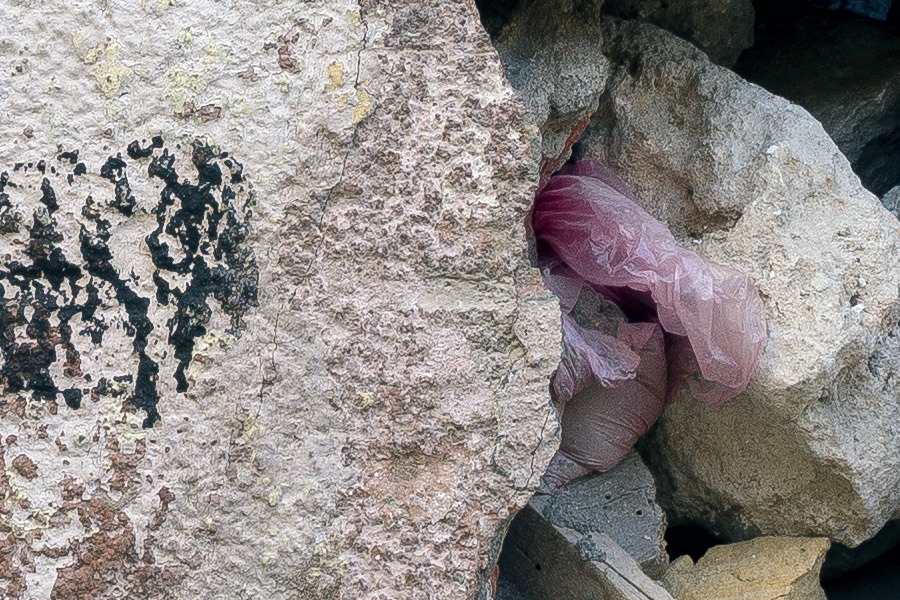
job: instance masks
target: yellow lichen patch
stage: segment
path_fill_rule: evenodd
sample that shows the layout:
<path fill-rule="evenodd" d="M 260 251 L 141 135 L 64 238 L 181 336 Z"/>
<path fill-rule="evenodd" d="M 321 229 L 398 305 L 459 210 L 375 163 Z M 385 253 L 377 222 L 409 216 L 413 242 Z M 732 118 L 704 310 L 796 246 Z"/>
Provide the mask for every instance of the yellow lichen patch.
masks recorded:
<path fill-rule="evenodd" d="M 279 502 L 281 498 L 281 486 L 279 485 L 268 494 L 267 503 L 272 507 L 276 506 Z"/>
<path fill-rule="evenodd" d="M 177 39 L 178 43 L 183 51 L 188 51 L 192 48 L 193 42 L 193 35 L 189 29 L 183 29 L 178 32 Z"/>
<path fill-rule="evenodd" d="M 275 85 L 278 86 L 281 92 L 286 94 L 290 92 L 292 86 L 290 81 L 283 73 L 276 77 L 272 80 Z"/>
<path fill-rule="evenodd" d="M 112 97 L 119 92 L 125 79 L 132 74 L 133 70 L 121 61 L 122 47 L 116 39 L 110 38 L 104 42 L 88 50 L 83 59 L 85 64 L 96 64 L 94 71 L 94 76 L 101 91 L 106 97 Z"/>
<path fill-rule="evenodd" d="M 218 64 L 234 65 L 239 63 L 238 59 L 234 57 L 231 48 L 228 46 L 216 43 L 212 43 L 203 47 L 203 52 L 205 56 L 204 61 L 207 66 Z"/>
<path fill-rule="evenodd" d="M 169 8 L 180 4 L 175 0 L 158 0 L 154 2 L 153 0 L 141 0 L 140 5 L 143 10 L 157 16 L 162 14 Z"/>
<path fill-rule="evenodd" d="M 239 418 L 241 422 L 241 434 L 246 440 L 265 432 L 265 426 L 259 419 L 257 415 L 248 411 L 243 411 Z"/>
<path fill-rule="evenodd" d="M 164 95 L 172 100 L 176 113 L 183 113 L 186 102 L 194 102 L 199 94 L 206 90 L 207 84 L 201 74 L 195 73 L 189 73 L 181 68 L 177 68 L 169 73 L 169 85 Z"/>
<path fill-rule="evenodd" d="M 353 123 L 357 124 L 370 115 L 373 109 L 371 97 L 365 89 L 361 88 L 357 92 L 357 104 L 354 112 Z"/>
<path fill-rule="evenodd" d="M 119 120 L 125 113 L 125 105 L 121 102 L 117 100 L 112 100 L 107 103 L 105 109 L 107 120 L 112 121 Z"/>
<path fill-rule="evenodd" d="M 100 401 L 99 414 L 101 427 L 107 431 L 108 435 L 112 435 L 118 439 L 120 450 L 125 453 L 130 454 L 135 452 L 138 441 L 146 438 L 147 430 L 142 427 L 144 416 L 138 411 L 124 409 L 120 398 L 105 397 Z M 122 385 L 115 383 L 111 385 Z M 122 389 L 127 390 L 123 385 Z"/>
<path fill-rule="evenodd" d="M 227 105 L 232 116 L 237 117 L 245 117 L 252 113 L 252 109 L 243 97 L 233 97 L 227 104 Z"/>
<path fill-rule="evenodd" d="M 344 108 L 349 102 L 349 96 L 346 94 L 342 94 L 342 95 L 338 97 L 338 102 L 337 100 L 338 108 Z"/>
<path fill-rule="evenodd" d="M 374 403 L 374 394 L 371 392 L 358 392 L 359 404 L 360 408 L 366 408 Z"/>
<path fill-rule="evenodd" d="M 327 91 L 331 91 L 336 89 L 343 85 L 344 81 L 344 65 L 338 61 L 334 61 L 327 68 L 330 82 L 325 89 Z"/>

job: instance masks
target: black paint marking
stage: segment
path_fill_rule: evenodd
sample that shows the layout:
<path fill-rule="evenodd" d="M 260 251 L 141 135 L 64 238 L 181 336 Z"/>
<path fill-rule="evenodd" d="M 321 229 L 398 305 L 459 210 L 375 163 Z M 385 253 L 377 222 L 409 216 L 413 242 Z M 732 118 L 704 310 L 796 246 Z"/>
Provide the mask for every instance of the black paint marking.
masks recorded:
<path fill-rule="evenodd" d="M 241 331 L 243 315 L 257 304 L 258 271 L 248 240 L 253 201 L 239 161 L 200 142 L 193 144 L 191 158 L 195 182 L 181 178 L 175 168 L 176 157 L 164 148 L 163 138 L 156 136 L 144 147 L 136 140 L 127 146 L 127 158 L 111 155 L 99 169 L 99 176 L 113 185 L 111 201 L 99 202 L 88 194 L 81 207 L 77 240 L 64 241 L 73 234 L 70 220 L 64 227 L 55 219 L 62 203 L 49 177 L 62 177 L 72 185 L 75 177 L 89 175 L 89 165 L 78 160 L 78 151 L 60 152 L 56 159 L 68 168 L 59 169 L 41 160 L 36 167 L 42 176 L 38 197 L 34 185 L 18 189 L 6 172 L 0 174 L 0 236 L 22 233 L 23 219 L 7 189 L 34 195 L 32 223 L 26 227 L 27 239 L 12 244 L 23 248 L 17 260 L 7 256 L 0 272 L 0 382 L 6 393 L 30 394 L 35 399 L 56 400 L 60 395 L 69 408 L 80 408 L 85 390 L 80 387 L 94 378 L 82 370 L 81 356 L 73 339 L 90 344 L 91 355 L 101 352 L 105 333 L 113 326 L 130 337 L 137 370 L 101 379 L 90 395 L 125 396 L 128 403 L 145 411 L 144 427 L 151 427 L 159 418 L 161 364 L 170 351 L 177 361 L 174 372 L 169 371 L 181 393 L 189 389 L 187 374 L 198 338 L 206 334 L 215 308 L 212 300 L 231 318 L 230 334 Z M 112 247 L 114 229 L 139 212 L 156 216 L 156 228 L 144 236 L 154 267 L 152 278 L 155 293 L 142 297 L 137 274 L 117 271 L 115 254 L 137 252 L 136 248 Z M 149 313 L 153 302 L 169 311 L 167 346 L 151 348 L 150 341 L 154 326 Z M 157 198 L 136 199 L 129 184 L 129 165 L 132 177 L 148 177 L 164 184 Z M 61 387 L 54 379 L 54 364 L 61 361 L 63 376 L 82 382 Z M 123 310 L 125 316 L 107 323 L 110 308 Z M 21 163 L 13 169 L 25 172 L 34 165 Z"/>
<path fill-rule="evenodd" d="M 132 141 L 127 148 L 127 153 L 129 157 L 135 160 L 152 156 L 154 149 L 162 148 L 164 144 L 161 136 L 156 136 L 151 139 L 151 144 L 145 148 L 141 148 L 140 143 L 136 140 Z"/>
<path fill-rule="evenodd" d="M 153 211 L 157 217 L 157 228 L 146 239 L 156 271 L 154 275 L 158 301 L 165 306 L 173 298 L 177 308 L 175 316 L 170 322 L 169 342 L 179 363 L 175 375 L 179 392 L 187 389 L 186 370 L 191 361 L 196 340 L 207 333 L 206 327 L 212 313 L 208 300 L 212 295 L 232 319 L 232 329 L 239 330 L 241 314 L 257 303 L 258 271 L 252 254 L 245 244 L 248 233 L 247 221 L 250 216 L 250 207 L 244 207 L 241 214 L 235 204 L 236 194 L 229 184 L 223 185 L 222 169 L 216 159 L 222 158 L 207 146 L 195 143 L 192 154 L 192 163 L 197 172 L 197 183 L 181 182 L 174 166 L 174 156 L 165 151 L 150 163 L 149 174 L 165 182 L 159 205 Z M 182 291 L 171 287 L 161 275 L 165 271 L 190 275 L 189 283 Z M 181 257 L 177 260 L 170 253 L 169 243 L 162 239 L 163 235 L 179 244 Z M 231 173 L 231 181 L 237 173 L 241 182 L 241 167 L 227 161 L 222 161 Z"/>

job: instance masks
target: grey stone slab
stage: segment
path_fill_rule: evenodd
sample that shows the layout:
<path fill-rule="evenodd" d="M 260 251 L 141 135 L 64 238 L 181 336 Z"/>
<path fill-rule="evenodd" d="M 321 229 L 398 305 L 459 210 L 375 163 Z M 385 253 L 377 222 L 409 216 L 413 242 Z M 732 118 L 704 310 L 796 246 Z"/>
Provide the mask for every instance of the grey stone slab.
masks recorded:
<path fill-rule="evenodd" d="M 608 472 L 591 475 L 573 482 L 555 494 L 534 496 L 530 504 L 533 509 L 554 526 L 572 529 L 582 534 L 605 534 L 632 556 L 651 577 L 660 577 L 668 563 L 665 547 L 664 534 L 666 526 L 665 514 L 656 502 L 656 487 L 651 473 L 636 453 L 632 452 L 616 467 Z"/>
<path fill-rule="evenodd" d="M 585 535 L 570 529 L 552 526 L 529 505 L 524 509 L 511 526 L 500 562 L 502 578 L 514 582 L 523 593 L 525 600 L 549 600 L 553 599 L 582 600 L 672 600 L 671 596 L 658 584 L 648 577 L 630 555 L 606 535 L 597 533 Z"/>

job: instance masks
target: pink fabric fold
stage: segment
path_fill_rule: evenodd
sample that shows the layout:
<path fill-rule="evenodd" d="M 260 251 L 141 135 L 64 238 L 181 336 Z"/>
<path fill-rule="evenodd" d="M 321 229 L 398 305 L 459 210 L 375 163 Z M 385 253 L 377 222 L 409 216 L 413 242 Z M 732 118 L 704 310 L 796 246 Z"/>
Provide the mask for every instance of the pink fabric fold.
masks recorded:
<path fill-rule="evenodd" d="M 767 340 L 763 305 L 749 276 L 715 263 L 679 246 L 667 228 L 644 211 L 625 183 L 598 161 L 585 160 L 563 167 L 538 194 L 529 223 L 546 284 L 559 298 L 563 314 L 564 353 L 551 385 L 552 398 L 563 411 L 563 452 L 571 459 L 598 471 L 617 464 L 660 415 L 665 402 L 672 402 L 685 387 L 697 399 L 717 405 L 745 390 Z M 614 334 L 580 327 L 570 314 L 585 286 L 617 305 L 628 321 Z"/>

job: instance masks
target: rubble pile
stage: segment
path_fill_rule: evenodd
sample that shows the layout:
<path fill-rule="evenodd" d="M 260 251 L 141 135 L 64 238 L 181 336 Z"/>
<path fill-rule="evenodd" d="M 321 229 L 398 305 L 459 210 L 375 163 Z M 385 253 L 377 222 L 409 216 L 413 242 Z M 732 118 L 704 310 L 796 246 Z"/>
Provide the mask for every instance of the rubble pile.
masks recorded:
<path fill-rule="evenodd" d="M 499 590 L 528 599 L 581 596 L 643 598 L 666 597 L 656 584 L 636 578 L 618 586 L 612 542 L 676 599 L 825 598 L 898 543 L 891 520 L 900 517 L 900 242 L 898 56 L 900 29 L 885 7 L 816 6 L 805 2 L 725 3 L 716 10 L 702 2 L 554 2 L 530 0 L 494 13 L 493 39 L 513 85 L 522 94 L 542 135 L 535 143 L 556 175 L 542 180 L 534 211 L 538 263 L 557 276 L 544 278 L 562 304 L 564 356 L 551 387 L 561 414 L 561 448 L 545 475 L 544 486 L 510 528 L 500 563 Z M 600 169 L 604 195 L 622 193 L 666 227 L 680 246 L 748 277 L 762 298 L 766 344 L 746 388 L 719 407 L 703 402 L 710 384 L 706 371 L 694 374 L 695 387 L 669 396 L 663 411 L 653 380 L 625 360 L 646 347 L 620 347 L 623 329 L 666 317 L 649 299 L 658 295 L 649 285 L 636 295 L 617 280 L 581 293 L 585 271 L 645 274 L 653 267 L 616 247 L 617 226 L 629 209 L 577 211 L 582 187 L 570 174 Z M 672 565 L 651 564 L 622 530 L 638 532 L 661 510 L 671 531 L 702 527 L 713 541 L 695 557 L 671 555 Z M 649 504 L 608 521 L 621 494 Z M 645 253 L 652 252 L 652 225 L 626 237 Z M 637 444 L 640 454 L 615 467 L 633 441 L 650 428 Z M 650 496 L 637 473 L 646 467 L 657 481 Z M 746 306 L 730 314 L 735 331 L 751 313 Z M 552 222 L 552 261 L 543 249 L 546 222 Z M 589 388 L 574 375 L 578 366 L 591 373 Z M 683 274 L 678 294 L 699 284 Z M 666 361 L 684 349 L 667 342 Z M 659 533 L 647 534 L 643 543 L 660 543 Z M 588 242 L 581 230 L 601 232 Z"/>

